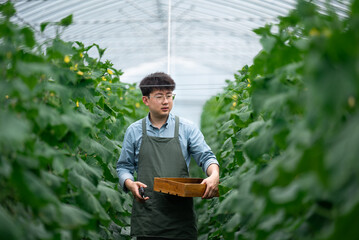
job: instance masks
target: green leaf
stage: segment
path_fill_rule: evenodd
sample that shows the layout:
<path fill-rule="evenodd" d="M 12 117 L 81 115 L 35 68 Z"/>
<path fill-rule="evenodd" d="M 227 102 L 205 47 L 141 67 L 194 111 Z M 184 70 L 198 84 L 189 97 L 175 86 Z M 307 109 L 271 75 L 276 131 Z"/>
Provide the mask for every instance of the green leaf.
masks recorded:
<path fill-rule="evenodd" d="M 220 195 L 224 195 L 225 194 L 232 189 L 222 184 L 219 184 L 218 186 Z"/>
<path fill-rule="evenodd" d="M 261 120 L 259 120 L 254 122 L 253 122 L 248 125 L 248 127 L 242 130 L 242 134 L 248 136 L 252 135 L 252 134 L 256 133 L 261 129 L 262 129 L 265 124 L 265 122 Z"/>
<path fill-rule="evenodd" d="M 52 107 L 44 104 L 39 104 L 38 107 L 38 114 L 36 118 L 36 121 L 37 123 L 40 127 L 42 129 L 46 128 L 49 125 L 60 125 L 61 123 L 60 114 L 58 110 L 58 109 Z"/>
<path fill-rule="evenodd" d="M 241 215 L 238 213 L 237 213 L 233 215 L 230 220 L 226 223 L 225 222 L 225 227 L 227 231 L 231 232 L 232 231 L 238 227 L 241 221 Z"/>
<path fill-rule="evenodd" d="M 52 188 L 53 189 L 57 189 L 61 187 L 61 185 L 66 181 L 61 177 L 56 175 L 50 172 L 42 170 L 41 173 L 41 177 L 46 185 Z"/>
<path fill-rule="evenodd" d="M 102 204 L 105 205 L 105 203 L 109 203 L 115 210 L 120 212 L 124 211 L 122 205 L 119 191 L 116 189 L 115 189 L 106 182 L 102 180 L 98 186 L 98 190 L 101 194 L 100 199 Z"/>
<path fill-rule="evenodd" d="M 269 231 L 275 228 L 276 225 L 282 223 L 283 220 L 285 216 L 284 210 L 281 210 L 279 211 L 273 215 L 265 216 L 264 219 L 265 217 L 264 221 L 261 222 L 258 227 L 260 229 L 262 229 L 266 231 Z"/>
<path fill-rule="evenodd" d="M 354 239 L 358 236 L 359 232 L 358 226 L 357 228 L 355 224 L 358 220 L 359 212 L 359 204 L 357 204 L 354 208 L 340 216 L 336 219 L 334 227 L 333 232 L 329 238 L 326 239 L 333 240 L 345 237 L 347 239 Z"/>
<path fill-rule="evenodd" d="M 73 20 L 73 15 L 71 14 L 66 17 L 60 20 L 59 24 L 62 26 L 66 26 L 64 27 L 71 25 Z"/>
<path fill-rule="evenodd" d="M 91 218 L 91 215 L 75 206 L 63 203 L 60 205 L 59 212 L 59 219 L 60 217 L 59 223 L 60 223 L 62 227 L 69 229 L 75 229 L 83 226 L 88 225 Z"/>
<path fill-rule="evenodd" d="M 108 215 L 96 197 L 90 192 L 86 190 L 85 190 L 81 193 L 79 201 L 80 200 L 82 202 L 83 206 L 87 211 L 92 213 L 99 217 L 101 219 L 106 221 L 110 221 L 111 218 Z"/>
<path fill-rule="evenodd" d="M 18 61 L 16 65 L 16 69 L 17 73 L 18 74 L 25 77 L 24 81 L 28 86 L 31 90 L 32 89 L 39 83 L 39 78 L 37 77 L 42 74 L 51 75 L 52 71 L 51 67 L 50 65 L 45 63 L 31 62 Z"/>
<path fill-rule="evenodd" d="M 67 125 L 69 129 L 75 133 L 80 136 L 85 135 L 86 135 L 91 131 L 92 127 L 92 123 L 91 119 L 84 115 L 76 112 L 69 112 L 69 113 L 65 115 L 61 115 L 61 120 Z"/>
<path fill-rule="evenodd" d="M 233 123 L 234 121 L 232 120 L 230 120 L 226 122 L 221 126 L 222 127 L 218 130 L 224 133 L 229 135 L 233 134 L 233 127 L 232 129 Z"/>
<path fill-rule="evenodd" d="M 253 30 L 253 32 L 254 32 L 259 35 L 269 35 L 270 33 L 271 28 L 272 26 L 268 24 L 267 24 L 263 27 L 261 27 Z"/>
<path fill-rule="evenodd" d="M 97 191 L 96 188 L 88 178 L 87 180 L 87 177 L 81 175 L 75 170 L 73 170 L 69 172 L 68 180 L 80 190 L 84 190 L 86 189 L 91 192 L 94 193 L 98 192 Z"/>
<path fill-rule="evenodd" d="M 270 152 L 271 148 L 273 145 L 273 137 L 271 133 L 267 131 L 263 133 L 259 136 L 254 137 L 245 142 L 244 147 L 244 149 L 246 153 L 252 160 L 259 160 L 262 155 L 266 153 Z"/>
<path fill-rule="evenodd" d="M 270 195 L 273 202 L 281 204 L 290 202 L 296 199 L 299 189 L 298 183 L 294 182 L 293 183 L 286 187 L 274 187 L 270 189 Z"/>
<path fill-rule="evenodd" d="M 58 199 L 51 189 L 47 186 L 44 183 L 41 178 L 38 177 L 32 173 L 28 171 L 24 173 L 24 180 L 34 199 L 38 199 L 39 202 L 43 202 L 43 204 L 48 203 L 46 202 L 58 203 Z"/>
<path fill-rule="evenodd" d="M 22 146 L 25 140 L 30 137 L 31 126 L 30 122 L 26 118 L 19 116 L 7 111 L 0 110 L 0 143 L 7 148 L 13 149 L 17 146 Z"/>
<path fill-rule="evenodd" d="M 106 50 L 107 49 L 104 49 L 100 48 L 96 43 L 96 46 L 98 50 L 100 58 L 102 58 L 103 55 Z"/>
<path fill-rule="evenodd" d="M 264 49 L 267 53 L 270 53 L 274 46 L 276 42 L 276 39 L 274 37 L 270 36 L 265 36 L 260 39 L 260 43 L 261 43 Z"/>
<path fill-rule="evenodd" d="M 13 16 L 16 12 L 16 10 L 12 2 L 10 1 L 5 2 L 7 3 L 0 4 L 0 11 L 5 17 L 9 18 Z"/>
<path fill-rule="evenodd" d="M 55 156 L 52 165 L 52 167 L 55 174 L 62 175 L 66 169 L 70 169 L 74 166 L 75 162 L 75 159 L 69 157 L 65 157 L 66 150 L 65 152 L 64 150 L 64 154 L 63 156 L 59 155 L 60 156 Z"/>
<path fill-rule="evenodd" d="M 21 229 L 20 229 L 18 224 L 15 221 L 6 211 L 1 205 L 0 207 L 0 236 L 4 237 L 7 239 L 21 239 L 23 238 Z"/>
<path fill-rule="evenodd" d="M 78 158 L 78 160 L 77 164 L 74 165 L 74 169 L 76 169 L 76 171 L 82 175 L 87 177 L 93 184 L 97 185 L 99 181 L 102 177 L 102 171 L 100 167 L 91 165 L 80 158 Z"/>
<path fill-rule="evenodd" d="M 43 32 L 44 32 L 45 28 L 51 23 L 49 22 L 44 22 L 40 24 L 40 31 Z"/>
<path fill-rule="evenodd" d="M 53 233 L 45 228 L 45 224 L 37 219 L 35 220 L 32 219 L 31 216 L 28 216 L 27 219 L 21 219 L 22 221 L 22 227 L 24 228 L 24 232 L 26 232 L 26 238 L 35 239 L 49 239 L 53 238 Z"/>
<path fill-rule="evenodd" d="M 106 162 L 109 161 L 111 160 L 109 159 L 112 154 L 109 150 L 102 145 L 93 139 L 87 138 L 81 142 L 80 147 L 90 155 L 92 155 L 90 154 L 100 155 Z"/>
<path fill-rule="evenodd" d="M 23 34 L 26 46 L 30 47 L 31 48 L 36 44 L 35 39 L 33 31 L 28 27 L 24 27 L 23 29 L 22 27 L 21 33 Z"/>

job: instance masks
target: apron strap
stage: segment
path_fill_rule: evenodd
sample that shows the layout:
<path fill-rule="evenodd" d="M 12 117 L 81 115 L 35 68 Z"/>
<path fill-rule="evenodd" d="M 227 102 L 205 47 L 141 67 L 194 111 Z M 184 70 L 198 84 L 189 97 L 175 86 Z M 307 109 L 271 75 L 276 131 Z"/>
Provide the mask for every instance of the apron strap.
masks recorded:
<path fill-rule="evenodd" d="M 177 116 L 175 116 L 175 133 L 174 137 L 177 138 L 178 138 L 179 134 L 179 117 Z"/>
<path fill-rule="evenodd" d="M 142 136 L 146 136 L 147 135 L 146 128 L 146 118 L 147 117 L 143 118 L 142 123 Z"/>

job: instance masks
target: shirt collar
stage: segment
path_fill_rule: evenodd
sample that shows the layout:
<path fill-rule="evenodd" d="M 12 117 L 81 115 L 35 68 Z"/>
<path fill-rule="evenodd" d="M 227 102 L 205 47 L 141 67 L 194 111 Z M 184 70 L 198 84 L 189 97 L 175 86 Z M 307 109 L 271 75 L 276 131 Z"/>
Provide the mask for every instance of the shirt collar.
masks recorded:
<path fill-rule="evenodd" d="M 171 113 L 170 112 L 168 118 L 166 122 L 162 127 L 164 126 L 167 130 L 168 129 L 170 121 L 172 121 L 174 119 L 174 115 Z M 147 125 L 151 126 L 153 128 L 157 128 L 153 126 L 151 122 L 149 117 L 150 115 L 150 114 L 149 112 L 146 118 L 146 121 Z"/>

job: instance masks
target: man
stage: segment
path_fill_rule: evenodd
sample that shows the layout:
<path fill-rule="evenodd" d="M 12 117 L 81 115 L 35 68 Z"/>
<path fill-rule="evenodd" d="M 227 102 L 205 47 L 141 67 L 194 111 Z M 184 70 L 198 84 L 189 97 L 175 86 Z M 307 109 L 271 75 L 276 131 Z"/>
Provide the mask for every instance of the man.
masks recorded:
<path fill-rule="evenodd" d="M 170 113 L 173 106 L 175 83 L 171 77 L 164 73 L 158 72 L 149 75 L 142 80 L 140 86 L 143 95 L 142 102 L 149 107 L 149 116 L 130 125 L 126 132 L 120 157 L 117 164 L 117 169 L 120 183 L 125 191 L 131 190 L 134 198 L 131 221 L 131 236 L 135 236 L 139 239 L 197 239 L 197 226 L 193 206 L 193 199 L 154 192 L 153 187 L 154 177 L 189 177 L 188 168 L 192 156 L 205 172 L 208 177 L 203 180 L 202 184 L 206 184 L 206 189 L 202 198 L 213 198 L 218 190 L 219 178 L 219 164 L 211 150 L 206 143 L 201 132 L 191 123 Z M 141 195 L 139 188 L 145 188 L 145 196 Z M 137 171 L 137 181 L 134 180 L 133 171 Z"/>

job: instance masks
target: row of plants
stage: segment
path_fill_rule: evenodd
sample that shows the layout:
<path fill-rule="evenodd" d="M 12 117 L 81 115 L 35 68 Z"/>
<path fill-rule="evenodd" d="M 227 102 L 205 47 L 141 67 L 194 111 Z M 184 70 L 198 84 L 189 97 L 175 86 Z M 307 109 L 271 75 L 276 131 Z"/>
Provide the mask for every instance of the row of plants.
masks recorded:
<path fill-rule="evenodd" d="M 0 235 L 2 239 L 116 239 L 129 238 L 125 230 L 129 224 L 130 208 L 132 204 L 131 196 L 118 190 L 118 179 L 115 166 L 120 153 L 124 132 L 128 125 L 146 114 L 145 106 L 140 104 L 141 94 L 135 85 L 120 82 L 121 70 L 115 69 L 111 62 L 101 60 L 105 50 L 95 44 L 86 46 L 80 42 L 69 42 L 61 40 L 59 33 L 72 23 L 72 14 L 56 23 L 45 23 L 40 26 L 43 33 L 49 27 L 56 27 L 58 35 L 52 39 L 39 42 L 34 31 L 31 27 L 14 23 L 16 12 L 11 2 L 0 4 L 0 190 Z M 89 51 L 94 48 L 98 50 L 98 56 L 89 55 Z"/>
<path fill-rule="evenodd" d="M 255 56 L 252 65 L 243 67 L 227 85 L 223 92 L 209 100 L 204 108 L 201 120 L 201 127 L 206 139 L 219 160 L 221 167 L 220 197 L 210 201 L 196 200 L 196 206 L 198 215 L 200 239 L 356 239 L 359 234 L 359 229 L 355 226 L 359 220 L 359 105 L 359 1 L 355 0 L 350 3 L 347 17 L 339 17 L 329 1 L 325 6 L 320 8 L 313 2 L 299 0 L 295 8 L 287 16 L 279 17 L 278 24 L 265 26 L 253 31 L 259 35 L 263 49 Z"/>

